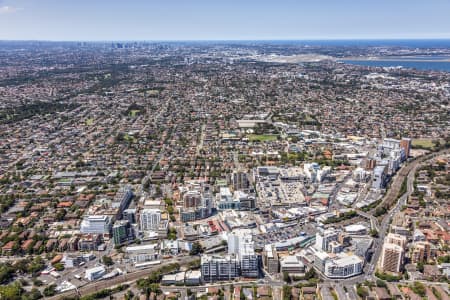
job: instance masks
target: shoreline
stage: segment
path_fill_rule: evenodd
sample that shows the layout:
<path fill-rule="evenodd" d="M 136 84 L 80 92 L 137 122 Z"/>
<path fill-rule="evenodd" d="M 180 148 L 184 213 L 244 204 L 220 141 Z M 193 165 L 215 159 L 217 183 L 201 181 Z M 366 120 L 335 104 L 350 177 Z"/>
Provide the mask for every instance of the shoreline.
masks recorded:
<path fill-rule="evenodd" d="M 384 61 L 389 62 L 393 61 L 402 62 L 422 62 L 433 63 L 446 62 L 450 63 L 450 57 L 446 58 L 432 59 L 423 59 L 411 57 L 412 58 L 404 57 L 390 57 L 378 56 L 376 57 L 353 57 L 335 58 L 337 62 L 352 61 Z"/>

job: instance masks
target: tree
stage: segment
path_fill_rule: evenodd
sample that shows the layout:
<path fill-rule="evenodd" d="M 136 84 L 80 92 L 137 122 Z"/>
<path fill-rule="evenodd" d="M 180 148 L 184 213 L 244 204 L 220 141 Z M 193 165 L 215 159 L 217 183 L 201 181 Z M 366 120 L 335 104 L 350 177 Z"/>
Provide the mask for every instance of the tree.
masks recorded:
<path fill-rule="evenodd" d="M 305 276 L 305 280 L 309 280 L 313 278 L 316 278 L 317 276 L 317 274 L 314 268 L 310 268 L 306 273 Z"/>
<path fill-rule="evenodd" d="M 42 295 L 40 291 L 36 288 L 32 288 L 30 292 L 25 295 L 27 296 L 23 296 L 22 299 L 23 300 L 37 300 L 42 298 Z"/>
<path fill-rule="evenodd" d="M 426 290 L 424 285 L 421 282 L 415 281 L 411 288 L 413 291 L 415 293 L 422 297 L 425 297 L 426 293 Z"/>
<path fill-rule="evenodd" d="M 197 241 L 192 244 L 192 247 L 190 251 L 190 255 L 196 255 L 202 253 L 204 252 L 202 251 L 204 251 L 202 246 L 201 245 L 198 241 Z"/>
<path fill-rule="evenodd" d="M 378 279 L 377 278 L 376 283 L 377 287 L 381 287 L 386 288 L 387 286 L 386 282 L 382 280 Z"/>
<path fill-rule="evenodd" d="M 56 271 L 63 271 L 64 269 L 64 265 L 61 263 L 56 263 L 52 266 L 54 267 Z"/>
<path fill-rule="evenodd" d="M 424 269 L 424 264 L 423 262 L 419 262 L 418 264 L 417 262 L 417 270 L 422 273 L 423 273 Z"/>
<path fill-rule="evenodd" d="M 3 286 L 0 286 L 0 299 L 16 300 L 20 300 L 21 298 L 22 289 L 19 283 L 17 282 L 15 283 Z"/>
<path fill-rule="evenodd" d="M 104 255 L 102 258 L 102 261 L 104 265 L 109 266 L 113 265 L 114 263 L 111 257 L 109 256 Z"/>
<path fill-rule="evenodd" d="M 48 297 L 52 296 L 56 294 L 56 284 L 54 284 L 47 286 L 43 291 L 43 295 L 47 297 Z"/>
<path fill-rule="evenodd" d="M 168 239 L 171 240 L 176 240 L 177 238 L 177 232 L 176 228 L 174 228 L 172 227 L 168 229 Z"/>
<path fill-rule="evenodd" d="M 366 288 L 362 287 L 363 286 L 358 286 L 357 289 L 357 295 L 363 299 L 365 299 L 369 294 Z"/>
<path fill-rule="evenodd" d="M 371 229 L 369 233 L 371 237 L 377 238 L 378 236 L 378 231 L 375 229 Z"/>
<path fill-rule="evenodd" d="M 283 272 L 283 279 L 286 283 L 290 283 L 291 281 L 291 277 L 290 277 L 288 272 Z"/>
<path fill-rule="evenodd" d="M 283 288 L 283 300 L 290 300 L 292 295 L 292 287 L 288 285 L 284 285 Z"/>
<path fill-rule="evenodd" d="M 126 300 L 130 300 L 134 297 L 134 293 L 130 290 L 124 295 L 124 299 Z"/>

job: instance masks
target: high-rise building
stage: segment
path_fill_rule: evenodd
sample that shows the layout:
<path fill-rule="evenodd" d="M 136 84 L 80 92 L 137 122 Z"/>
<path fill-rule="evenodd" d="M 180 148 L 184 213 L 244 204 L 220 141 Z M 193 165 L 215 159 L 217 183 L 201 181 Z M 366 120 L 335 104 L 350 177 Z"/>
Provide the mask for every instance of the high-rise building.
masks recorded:
<path fill-rule="evenodd" d="M 184 194 L 183 197 L 183 207 L 186 208 L 184 209 L 195 208 L 201 205 L 201 195 L 199 191 L 193 190 L 194 191 L 189 191 Z"/>
<path fill-rule="evenodd" d="M 410 154 L 411 144 L 411 139 L 409 138 L 402 138 L 400 142 L 400 149 L 401 147 L 404 151 L 406 159 L 407 158 L 408 158 Z"/>
<path fill-rule="evenodd" d="M 254 242 L 251 235 L 247 235 L 229 234 L 228 239 L 228 254 L 237 256 L 239 260 L 240 264 L 240 272 L 242 276 L 247 277 L 252 277 L 254 278 L 259 276 L 260 262 L 260 257 L 255 253 L 254 248 Z"/>
<path fill-rule="evenodd" d="M 123 219 L 128 221 L 131 225 L 132 224 L 136 223 L 137 220 L 136 215 L 136 209 L 134 208 L 128 208 L 130 209 L 125 209 L 123 212 Z"/>
<path fill-rule="evenodd" d="M 381 189 L 385 188 L 387 179 L 387 167 L 384 165 L 380 165 L 375 167 L 373 173 L 373 177 L 372 188 L 377 189 Z"/>
<path fill-rule="evenodd" d="M 383 272 L 400 273 L 403 267 L 404 251 L 403 247 L 399 245 L 385 242 L 383 246 L 380 261 L 380 265 L 379 263 L 380 268 Z"/>
<path fill-rule="evenodd" d="M 234 255 L 218 256 L 202 255 L 201 260 L 201 264 L 202 280 L 205 282 L 210 282 L 220 280 L 231 280 L 239 276 L 239 259 Z"/>
<path fill-rule="evenodd" d="M 280 266 L 279 258 L 275 246 L 269 244 L 265 246 L 263 254 L 264 259 L 263 260 L 266 271 L 270 274 L 274 274 L 279 272 Z"/>
<path fill-rule="evenodd" d="M 118 213 L 117 218 L 120 219 L 122 218 L 123 211 L 128 207 L 133 196 L 131 186 L 122 186 L 117 192 L 112 203 L 112 207 L 118 209 Z"/>
<path fill-rule="evenodd" d="M 115 245 L 121 245 L 133 239 L 132 229 L 128 220 L 120 220 L 115 222 L 112 229 L 113 235 L 113 240 Z"/>
<path fill-rule="evenodd" d="M 213 206 L 213 201 L 212 192 L 209 185 L 201 183 L 203 184 L 192 184 L 184 189 L 182 198 L 183 200 L 183 208 L 181 212 L 181 218 L 182 222 L 187 222 L 205 218 L 209 217 L 211 215 Z"/>
<path fill-rule="evenodd" d="M 365 169 L 368 170 L 373 170 L 376 166 L 376 160 L 374 159 L 368 159 L 366 162 Z"/>
<path fill-rule="evenodd" d="M 403 249 L 406 247 L 407 239 L 405 236 L 399 234 L 393 233 L 388 233 L 388 234 L 385 238 L 385 243 L 389 243 L 397 245 L 403 248 Z"/>
<path fill-rule="evenodd" d="M 413 244 L 411 252 L 411 262 L 414 263 L 421 263 L 429 261 L 432 257 L 432 250 L 431 245 L 429 242 L 421 241 Z"/>
<path fill-rule="evenodd" d="M 157 230 L 159 227 L 161 220 L 161 211 L 158 209 L 143 209 L 140 213 L 140 224 L 141 230 L 145 231 L 148 230 Z"/>
<path fill-rule="evenodd" d="M 240 171 L 236 171 L 229 175 L 229 184 L 233 186 L 234 191 L 241 190 L 248 190 L 250 186 L 250 183 L 248 178 L 248 174 L 245 172 Z"/>
<path fill-rule="evenodd" d="M 338 241 L 338 233 L 336 230 L 332 229 L 327 229 L 322 232 L 317 232 L 316 235 L 315 248 L 318 250 L 325 251 L 329 252 L 331 249 L 329 244 L 333 241 Z"/>

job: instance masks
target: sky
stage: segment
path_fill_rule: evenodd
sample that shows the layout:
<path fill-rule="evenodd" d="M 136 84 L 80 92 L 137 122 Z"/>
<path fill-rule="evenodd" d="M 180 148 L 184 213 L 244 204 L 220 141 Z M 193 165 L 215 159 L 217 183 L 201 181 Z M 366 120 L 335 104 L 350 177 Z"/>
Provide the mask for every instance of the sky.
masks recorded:
<path fill-rule="evenodd" d="M 402 38 L 406 39 L 423 38 L 431 39 L 450 38 L 450 0 L 276 0 L 270 1 L 260 0 L 98 0 L 0 0 L 0 40 L 110 41 L 143 40 L 297 40 L 320 39 L 391 39 Z"/>

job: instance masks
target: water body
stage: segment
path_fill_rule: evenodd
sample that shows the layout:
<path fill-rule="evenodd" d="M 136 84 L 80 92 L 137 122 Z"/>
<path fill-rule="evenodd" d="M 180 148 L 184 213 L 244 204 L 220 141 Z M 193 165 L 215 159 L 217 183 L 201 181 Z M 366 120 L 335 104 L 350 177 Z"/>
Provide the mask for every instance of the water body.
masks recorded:
<path fill-rule="evenodd" d="M 240 43 L 262 44 L 285 45 L 299 45 L 303 46 L 308 45 L 313 46 L 336 47 L 394 47 L 417 48 L 450 48 L 450 39 L 359 39 L 340 39 L 336 40 L 269 40 L 257 41 L 259 40 L 251 41 L 233 41 L 231 42 Z"/>
<path fill-rule="evenodd" d="M 398 67 L 400 66 L 404 68 L 410 68 L 420 70 L 424 70 L 431 71 L 429 70 L 439 71 L 450 72 L 450 62 L 434 61 L 428 58 L 428 59 L 419 60 L 415 61 L 397 60 L 385 60 L 381 59 L 365 60 L 338 60 L 342 62 L 349 64 L 365 66 L 374 67 Z"/>

